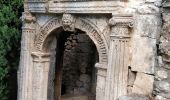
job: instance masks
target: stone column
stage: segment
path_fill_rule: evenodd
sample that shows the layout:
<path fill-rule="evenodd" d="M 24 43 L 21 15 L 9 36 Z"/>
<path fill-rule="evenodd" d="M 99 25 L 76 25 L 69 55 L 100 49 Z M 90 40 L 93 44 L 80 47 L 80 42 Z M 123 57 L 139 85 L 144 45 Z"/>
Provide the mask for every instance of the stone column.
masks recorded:
<path fill-rule="evenodd" d="M 21 16 L 23 23 L 22 32 L 21 49 L 20 63 L 18 73 L 18 100 L 33 100 L 31 99 L 30 98 L 32 94 L 31 85 L 32 76 L 31 72 L 32 68 L 32 61 L 30 52 L 32 48 L 33 42 L 32 44 L 33 40 L 33 37 L 35 33 L 35 21 L 36 21 L 35 17 L 34 17 L 27 11 L 25 12 L 23 12 L 22 17 Z"/>
<path fill-rule="evenodd" d="M 113 16 L 110 20 L 111 30 L 110 39 L 109 57 L 108 66 L 106 90 L 105 100 L 117 100 L 118 97 L 122 95 L 126 95 L 127 93 L 127 83 L 128 75 L 129 57 L 129 44 L 130 34 L 129 36 L 130 31 L 129 27 L 132 27 L 133 22 L 132 17 L 132 16 L 123 15 L 119 15 L 117 16 Z"/>
<path fill-rule="evenodd" d="M 32 54 L 33 58 L 33 80 L 32 85 L 33 83 L 33 89 L 32 87 L 33 93 L 32 100 L 47 100 L 47 96 L 48 84 L 48 78 L 50 63 L 50 54 L 48 53 L 37 52 L 33 52 Z"/>
<path fill-rule="evenodd" d="M 97 69 L 97 77 L 96 92 L 96 100 L 104 100 L 104 96 L 105 92 L 106 81 L 107 67 L 106 68 L 107 65 L 106 64 L 96 63 L 95 66 Z"/>

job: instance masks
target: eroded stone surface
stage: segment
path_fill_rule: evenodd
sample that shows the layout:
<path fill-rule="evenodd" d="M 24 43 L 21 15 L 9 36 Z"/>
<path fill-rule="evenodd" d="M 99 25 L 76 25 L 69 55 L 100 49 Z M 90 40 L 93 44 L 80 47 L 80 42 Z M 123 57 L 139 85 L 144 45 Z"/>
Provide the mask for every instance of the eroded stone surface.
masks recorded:
<path fill-rule="evenodd" d="M 154 72 L 155 67 L 157 63 L 156 60 L 155 56 L 157 56 L 157 48 L 156 44 L 159 38 L 161 21 L 159 20 L 160 16 L 148 15 L 138 15 L 134 18 L 136 18 L 135 28 L 134 31 L 134 35 L 132 37 L 132 49 L 131 47 L 132 56 L 131 65 L 132 71 L 134 71 L 146 73 L 153 74 Z"/>
<path fill-rule="evenodd" d="M 153 88 L 154 76 L 142 73 L 137 73 L 136 79 L 133 86 L 132 93 L 137 93 L 147 95 L 148 94 L 152 94 Z"/>
<path fill-rule="evenodd" d="M 138 94 L 132 94 L 128 95 L 119 97 L 119 99 L 117 100 L 150 100 L 150 98 L 144 95 Z"/>
<path fill-rule="evenodd" d="M 158 70 L 155 75 L 155 77 L 157 80 L 161 80 L 169 78 L 168 77 L 168 73 L 164 70 Z"/>

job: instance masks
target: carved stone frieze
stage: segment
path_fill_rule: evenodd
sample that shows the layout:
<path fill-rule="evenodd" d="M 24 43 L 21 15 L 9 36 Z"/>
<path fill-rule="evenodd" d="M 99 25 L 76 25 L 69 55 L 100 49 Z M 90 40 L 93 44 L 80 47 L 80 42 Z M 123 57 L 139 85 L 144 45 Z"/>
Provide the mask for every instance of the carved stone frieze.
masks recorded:
<path fill-rule="evenodd" d="M 24 11 L 22 17 L 21 17 L 23 22 L 28 23 L 35 22 L 36 20 L 37 19 L 33 16 L 32 15 L 29 11 L 25 11 L 25 13 Z"/>
<path fill-rule="evenodd" d="M 100 31 L 96 28 L 96 26 L 89 22 L 84 19 L 77 18 L 75 22 L 75 28 L 80 29 L 84 31 L 86 31 L 89 36 L 94 42 L 96 45 L 99 52 L 99 56 L 100 56 L 99 58 L 101 62 L 106 63 L 107 63 L 107 54 L 108 48 L 107 44 L 104 39 L 105 39 L 102 35 Z M 55 29 L 63 26 L 62 23 L 63 22 L 59 19 L 53 18 L 55 19 L 52 19 L 46 24 L 41 28 L 41 31 L 37 36 L 35 40 L 35 50 L 42 51 L 45 47 L 44 48 L 44 43 L 48 36 L 51 32 L 52 31 Z"/>
<path fill-rule="evenodd" d="M 69 14 L 63 14 L 62 21 L 63 29 L 66 31 L 73 31 L 71 32 L 75 31 L 75 17 L 73 15 Z"/>

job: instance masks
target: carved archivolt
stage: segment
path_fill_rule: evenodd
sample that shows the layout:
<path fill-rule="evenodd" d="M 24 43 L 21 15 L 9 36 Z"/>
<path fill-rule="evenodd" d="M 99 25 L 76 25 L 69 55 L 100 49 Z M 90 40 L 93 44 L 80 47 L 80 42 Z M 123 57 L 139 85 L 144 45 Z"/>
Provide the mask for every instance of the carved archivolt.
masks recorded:
<path fill-rule="evenodd" d="M 103 63 L 107 63 L 107 59 L 108 59 L 107 55 L 108 47 L 105 39 L 103 35 L 95 25 L 89 21 L 85 19 L 77 18 L 76 19 L 74 25 L 74 27 L 81 30 L 86 32 L 93 41 L 97 48 L 99 55 L 99 61 Z M 35 42 L 34 50 L 39 51 L 46 52 L 42 50 L 45 48 L 49 49 L 46 47 L 44 47 L 44 45 L 46 40 L 53 30 L 58 28 L 63 27 L 63 23 L 61 18 L 52 18 L 54 19 L 50 19 L 41 29 L 41 30 L 36 37 L 34 44 Z"/>

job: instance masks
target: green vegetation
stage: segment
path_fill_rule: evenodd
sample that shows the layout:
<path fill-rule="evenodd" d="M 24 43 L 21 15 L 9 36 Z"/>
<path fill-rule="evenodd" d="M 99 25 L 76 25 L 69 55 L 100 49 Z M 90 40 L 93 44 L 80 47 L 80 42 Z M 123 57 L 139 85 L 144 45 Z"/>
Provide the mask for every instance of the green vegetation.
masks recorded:
<path fill-rule="evenodd" d="M 0 0 L 0 100 L 16 100 L 17 84 L 17 70 L 19 59 L 20 45 L 21 27 L 21 22 L 19 18 L 21 15 L 22 10 L 23 6 L 22 0 Z"/>

